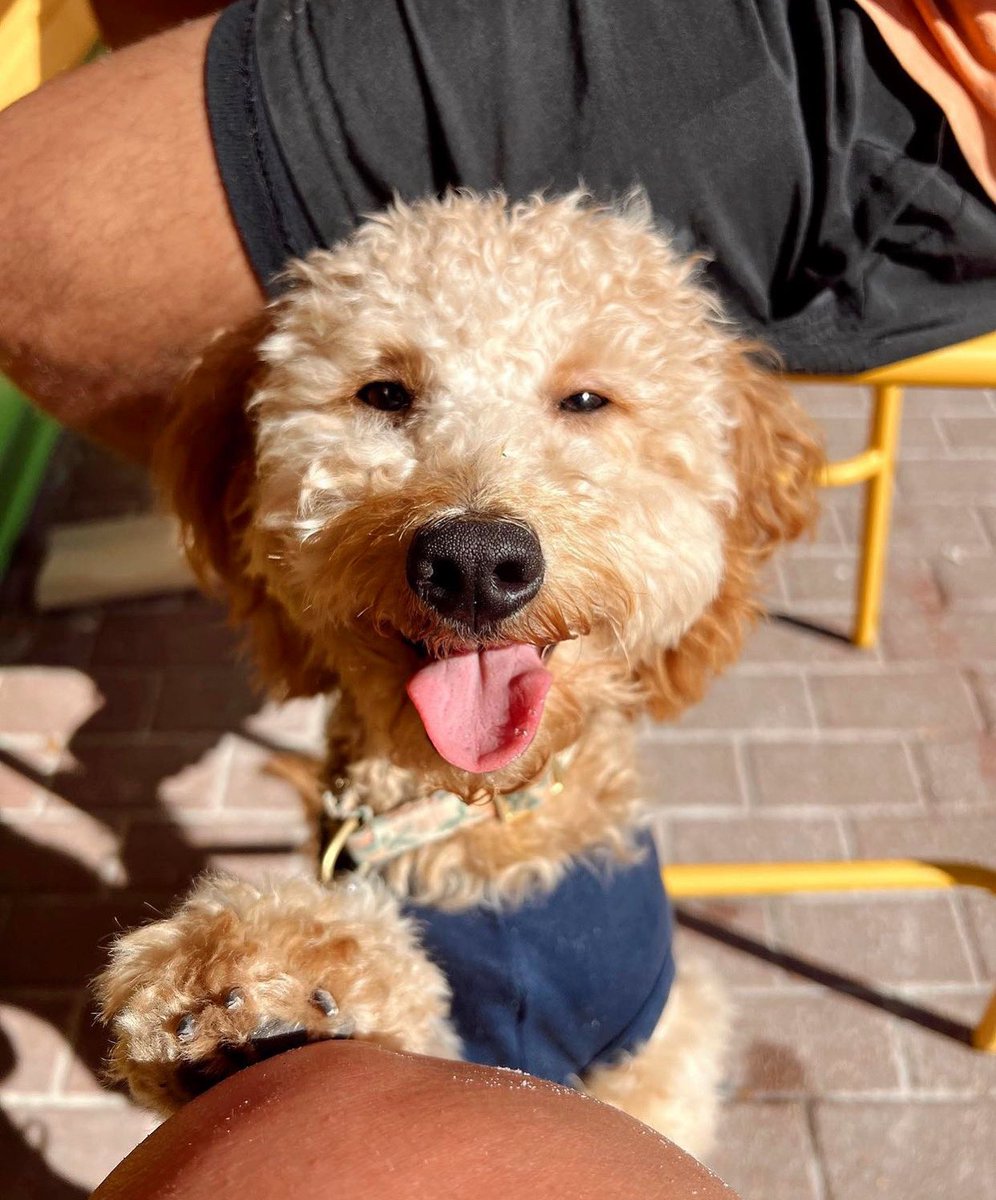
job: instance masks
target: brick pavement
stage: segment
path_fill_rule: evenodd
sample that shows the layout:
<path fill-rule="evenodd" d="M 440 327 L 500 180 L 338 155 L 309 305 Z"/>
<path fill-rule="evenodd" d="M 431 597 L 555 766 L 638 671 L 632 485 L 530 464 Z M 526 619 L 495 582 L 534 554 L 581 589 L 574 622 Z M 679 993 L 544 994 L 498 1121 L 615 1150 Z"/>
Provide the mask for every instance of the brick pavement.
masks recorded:
<path fill-rule="evenodd" d="M 151 1121 L 97 1081 L 103 1047 L 85 990 L 110 934 L 162 907 L 204 865 L 216 862 L 251 874 L 295 869 L 295 860 L 273 848 L 305 835 L 297 804 L 285 784 L 261 773 L 266 742 L 314 745 L 321 717 L 312 704 L 277 711 L 253 698 L 218 611 L 193 595 L 115 605 L 41 618 L 19 612 L 18 583 L 30 577 L 30 541 L 7 588 L 0 636 L 0 1074 L 0 1193 L 8 1200 L 78 1200 L 151 1126 Z M 695 713 L 643 735 L 643 770 L 666 851 L 673 860 L 906 855 L 996 857 L 996 399 L 987 393 L 925 392 L 908 397 L 882 644 L 871 654 L 782 621 L 767 622 L 753 634 L 743 660 Z M 923 1200 L 948 1192 L 996 1199 L 996 1060 L 974 1055 L 958 1040 L 983 1005 L 996 970 L 996 903 L 981 895 L 887 895 L 701 902 L 685 905 L 682 950 L 714 960 L 735 993 L 739 1013 L 717 1167 L 750 1200 Z M 769 575 L 771 608 L 840 631 L 848 626 L 858 511 L 855 493 L 829 494 L 817 539 L 785 556 Z M 60 455 L 47 516 L 80 519 L 145 505 L 142 481 L 69 444 Z M 866 420 L 864 398 L 846 389 L 806 389 L 835 456 L 858 449 Z"/>

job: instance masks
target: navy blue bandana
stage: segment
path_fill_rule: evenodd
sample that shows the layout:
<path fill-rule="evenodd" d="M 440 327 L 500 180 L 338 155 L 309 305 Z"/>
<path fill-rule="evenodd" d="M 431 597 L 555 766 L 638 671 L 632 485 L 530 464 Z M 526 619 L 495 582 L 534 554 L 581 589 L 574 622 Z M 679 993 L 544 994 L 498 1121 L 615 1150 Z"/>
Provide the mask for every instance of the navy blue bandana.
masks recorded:
<path fill-rule="evenodd" d="M 455 913 L 409 904 L 404 909 L 420 923 L 425 950 L 445 973 L 453 992 L 452 1018 L 468 1061 L 517 1069 L 568 1086 L 597 1064 L 611 1062 L 622 1053 L 635 1050 L 650 1037 L 660 1017 L 674 979 L 671 914 L 652 837 L 646 831 L 637 838 L 642 857 L 633 865 L 594 860 L 579 860 L 553 892 L 531 899 L 517 908 L 496 910 L 483 906 Z"/>

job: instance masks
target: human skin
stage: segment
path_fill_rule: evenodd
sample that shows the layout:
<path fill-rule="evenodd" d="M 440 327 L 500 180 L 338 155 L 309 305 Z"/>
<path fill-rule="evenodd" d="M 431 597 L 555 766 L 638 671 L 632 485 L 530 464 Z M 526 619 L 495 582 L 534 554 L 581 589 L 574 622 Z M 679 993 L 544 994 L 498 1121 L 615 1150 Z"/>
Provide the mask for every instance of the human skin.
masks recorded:
<path fill-rule="evenodd" d="M 259 311 L 264 299 L 243 251 L 215 163 L 203 97 L 204 54 L 213 16 L 186 23 L 55 79 L 0 114 L 0 370 L 63 423 L 143 462 L 163 421 L 163 401 L 201 347 L 217 330 L 237 325 Z"/>
<path fill-rule="evenodd" d="M 387 1051 L 370 1045 L 348 1042 L 321 1042 L 282 1055 L 230 1077 L 180 1110 L 135 1150 L 94 1193 L 93 1200 L 285 1200 L 433 1200 L 501 1196 L 505 1200 L 652 1200 L 736 1200 L 735 1194 L 703 1166 L 649 1128 L 618 1111 L 571 1091 L 513 1072 Z"/>

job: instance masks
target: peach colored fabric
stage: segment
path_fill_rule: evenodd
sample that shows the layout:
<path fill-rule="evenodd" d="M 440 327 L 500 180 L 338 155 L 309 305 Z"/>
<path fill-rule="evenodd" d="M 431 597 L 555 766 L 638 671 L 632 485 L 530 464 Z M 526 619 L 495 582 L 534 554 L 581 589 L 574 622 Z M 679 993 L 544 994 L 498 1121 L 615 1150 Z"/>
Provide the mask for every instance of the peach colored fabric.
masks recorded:
<path fill-rule="evenodd" d="M 964 157 L 990 196 L 996 201 L 996 8 L 991 0 L 858 0 L 906 71 L 931 96 L 947 116 Z"/>

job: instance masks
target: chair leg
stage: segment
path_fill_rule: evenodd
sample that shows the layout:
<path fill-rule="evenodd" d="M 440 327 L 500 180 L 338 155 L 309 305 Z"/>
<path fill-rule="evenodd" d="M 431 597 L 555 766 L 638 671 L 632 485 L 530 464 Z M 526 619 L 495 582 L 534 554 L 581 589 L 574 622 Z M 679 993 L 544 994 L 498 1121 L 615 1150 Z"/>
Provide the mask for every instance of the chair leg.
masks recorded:
<path fill-rule="evenodd" d="M 973 1032 L 972 1044 L 976 1049 L 996 1055 L 996 994 L 994 994 L 985 1012 Z"/>
<path fill-rule="evenodd" d="M 874 410 L 869 448 L 880 455 L 880 467 L 867 483 L 861 560 L 857 589 L 857 614 L 853 640 L 858 647 L 869 648 L 877 642 L 883 588 L 902 403 L 903 388 L 895 385 L 884 385 L 874 388 Z"/>

